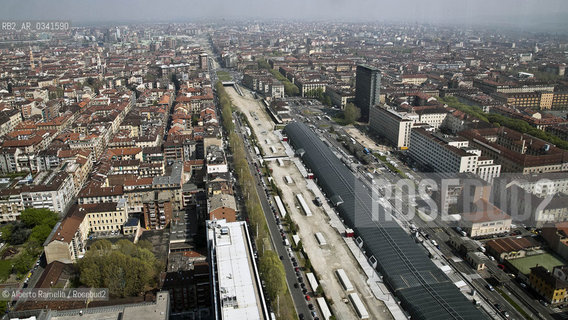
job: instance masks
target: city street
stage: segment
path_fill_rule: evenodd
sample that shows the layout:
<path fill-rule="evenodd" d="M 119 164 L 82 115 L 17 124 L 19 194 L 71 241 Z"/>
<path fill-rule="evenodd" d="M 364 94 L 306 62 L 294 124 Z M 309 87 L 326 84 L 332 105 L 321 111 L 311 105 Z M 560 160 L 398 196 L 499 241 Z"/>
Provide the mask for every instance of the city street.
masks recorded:
<path fill-rule="evenodd" d="M 291 260 L 289 246 L 285 246 L 281 238 L 279 229 L 269 201 L 269 196 L 266 191 L 265 182 L 253 165 L 249 165 L 250 172 L 255 179 L 256 188 L 267 222 L 274 249 L 278 255 L 283 257 L 282 261 L 285 269 L 287 282 L 297 313 L 306 315 L 310 314 L 310 310 L 304 294 L 302 293 L 301 288 L 295 288 L 294 284 L 298 283 L 298 279 Z M 251 147 L 247 139 L 243 134 L 243 126 L 238 116 L 234 114 L 236 132 L 238 133 L 245 143 L 245 149 L 250 151 Z M 258 163 L 258 159 L 254 159 L 250 152 L 245 152 L 248 160 L 249 164 Z M 277 308 L 273 301 L 272 309 L 277 310 Z M 301 276 L 305 279 L 304 275 Z"/>

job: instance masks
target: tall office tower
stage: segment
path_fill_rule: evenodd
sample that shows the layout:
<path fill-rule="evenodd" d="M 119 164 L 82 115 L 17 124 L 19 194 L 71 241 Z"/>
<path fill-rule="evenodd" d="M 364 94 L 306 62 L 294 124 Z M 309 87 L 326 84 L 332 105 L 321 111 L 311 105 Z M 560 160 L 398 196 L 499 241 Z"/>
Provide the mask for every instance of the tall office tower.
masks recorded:
<path fill-rule="evenodd" d="M 200 69 L 205 70 L 209 69 L 208 68 L 208 63 L 207 65 L 208 59 L 208 55 L 206 53 L 202 53 L 199 55 Z"/>
<path fill-rule="evenodd" d="M 365 122 L 369 120 L 369 114 L 370 108 L 379 103 L 381 76 L 379 69 L 370 66 L 358 65 L 356 72 L 356 84 L 355 103 L 361 110 L 361 120 Z"/>

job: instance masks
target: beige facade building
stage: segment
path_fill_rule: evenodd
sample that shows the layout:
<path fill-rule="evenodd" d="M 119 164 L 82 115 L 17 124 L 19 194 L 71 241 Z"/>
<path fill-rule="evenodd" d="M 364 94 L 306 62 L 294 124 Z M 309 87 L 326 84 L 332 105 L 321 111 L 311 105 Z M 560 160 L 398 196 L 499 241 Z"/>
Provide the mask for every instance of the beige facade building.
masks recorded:
<path fill-rule="evenodd" d="M 63 220 L 55 226 L 50 235 L 44 244 L 47 262 L 59 261 L 63 263 L 73 263 L 84 256 L 86 249 L 86 243 L 90 233 L 107 232 L 122 232 L 123 226 L 127 221 L 128 217 L 125 198 L 117 203 L 109 203 L 87 204 L 76 205 L 70 209 L 69 213 Z"/>
<path fill-rule="evenodd" d="M 466 231 L 470 237 L 482 237 L 489 236 L 494 234 L 507 233 L 510 231 L 512 220 L 510 216 L 486 200 L 482 198 L 471 204 L 471 210 L 462 214 L 462 223 Z"/>
<path fill-rule="evenodd" d="M 410 135 L 413 124 L 419 121 L 419 116 L 414 113 L 398 112 L 394 110 L 376 106 L 370 108 L 370 128 L 377 133 L 384 137 L 399 149 L 408 149 L 410 142 Z"/>
<path fill-rule="evenodd" d="M 10 132 L 21 122 L 22 122 L 22 117 L 21 113 L 17 110 L 11 110 L 9 111 L 0 111 L 0 137 Z"/>

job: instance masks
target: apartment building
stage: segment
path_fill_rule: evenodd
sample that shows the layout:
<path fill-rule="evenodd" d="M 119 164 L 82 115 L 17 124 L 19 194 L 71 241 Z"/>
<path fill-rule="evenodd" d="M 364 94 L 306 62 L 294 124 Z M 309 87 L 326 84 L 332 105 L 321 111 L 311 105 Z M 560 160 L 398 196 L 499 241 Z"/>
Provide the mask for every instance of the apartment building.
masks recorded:
<path fill-rule="evenodd" d="M 46 259 L 48 264 L 57 261 L 68 264 L 73 263 L 84 256 L 86 250 L 86 246 L 90 230 L 89 229 L 88 221 L 85 217 L 87 213 L 75 206 L 60 223 L 56 224 L 54 228 L 44 244 L 44 248 Z"/>
<path fill-rule="evenodd" d="M 126 199 L 120 199 L 119 202 L 102 203 L 94 204 L 84 204 L 78 206 L 78 210 L 86 212 L 86 218 L 88 222 L 90 232 L 107 232 L 111 231 L 116 232 L 122 232 L 123 225 L 127 222 L 128 216 L 127 202 Z"/>
<path fill-rule="evenodd" d="M 520 93 L 543 92 L 554 92 L 554 84 L 541 83 L 533 82 L 520 83 L 514 82 L 499 82 L 487 79 L 473 79 L 473 86 L 488 94 L 497 93 Z"/>
<path fill-rule="evenodd" d="M 144 221 L 144 228 L 147 230 L 163 230 L 171 221 L 175 204 L 172 200 L 172 197 L 166 192 L 150 192 L 152 193 L 145 194 L 143 198 L 143 206 L 142 210 Z"/>
<path fill-rule="evenodd" d="M 482 179 L 491 183 L 495 177 L 499 177 L 501 166 L 493 163 L 493 159 L 483 158 L 479 149 L 469 147 L 469 141 L 463 138 L 455 138 L 439 133 L 432 133 L 420 128 L 413 128 L 411 134 L 409 155 L 422 166 L 430 168 L 437 172 L 446 173 L 470 173 L 477 174 Z"/>
<path fill-rule="evenodd" d="M 126 197 L 123 191 L 123 186 L 116 186 L 104 187 L 99 183 L 95 181 L 91 181 L 78 193 L 78 204 L 102 203 L 113 202 L 119 202 L 121 199 Z"/>
<path fill-rule="evenodd" d="M 428 76 L 424 74 L 406 74 L 401 76 L 401 82 L 405 84 L 409 84 L 418 86 L 424 83 L 428 80 Z"/>
<path fill-rule="evenodd" d="M 224 152 L 221 148 L 215 145 L 212 145 L 207 148 L 206 162 L 207 168 L 207 174 L 214 173 L 219 173 L 228 172 L 228 167 Z"/>
<path fill-rule="evenodd" d="M 548 110 L 550 109 L 555 110 L 568 108 L 568 93 L 564 92 L 556 92 L 536 91 L 534 92 L 502 93 L 494 94 L 495 99 L 500 102 L 518 107 L 525 107 L 543 110 Z"/>
<path fill-rule="evenodd" d="M 233 195 L 220 193 L 210 196 L 208 200 L 209 214 L 209 220 L 216 220 L 224 219 L 228 222 L 235 222 L 236 220 L 237 207 L 235 198 Z"/>
<path fill-rule="evenodd" d="M 46 255 L 47 263 L 58 261 L 64 263 L 73 263 L 82 258 L 86 251 L 86 243 L 91 233 L 106 232 L 123 232 L 123 225 L 127 224 L 128 214 L 126 204 L 126 200 L 123 198 L 120 202 L 74 205 L 64 219 L 56 225 L 44 244 L 44 248 Z"/>
<path fill-rule="evenodd" d="M 543 297 L 546 302 L 553 304 L 563 303 L 568 301 L 568 282 L 555 277 L 554 274 L 541 265 L 530 268 L 529 281 L 530 286 L 539 294 Z"/>
<path fill-rule="evenodd" d="M 19 181 L 7 181 L 9 187 L 0 191 L 0 222 L 16 221 L 24 208 L 44 208 L 58 213 L 62 215 L 70 205 L 75 195 L 74 181 L 71 175 L 66 172 L 61 171 L 42 172 L 33 179 L 31 175 Z"/>
<path fill-rule="evenodd" d="M 22 117 L 21 113 L 17 110 L 7 110 L 5 111 L 0 111 L 0 137 L 10 132 L 21 122 L 22 122 Z"/>

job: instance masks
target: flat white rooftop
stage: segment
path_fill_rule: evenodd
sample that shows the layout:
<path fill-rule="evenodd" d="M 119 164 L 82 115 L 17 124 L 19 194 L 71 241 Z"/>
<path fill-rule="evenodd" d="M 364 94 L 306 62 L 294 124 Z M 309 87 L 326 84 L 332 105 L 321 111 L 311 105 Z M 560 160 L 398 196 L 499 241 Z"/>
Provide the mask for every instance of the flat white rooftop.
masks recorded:
<path fill-rule="evenodd" d="M 264 297 L 259 297 L 258 282 L 256 275 L 256 265 L 249 249 L 246 233 L 245 222 L 227 222 L 224 220 L 209 221 L 210 228 L 208 230 L 210 239 L 214 241 L 216 253 L 216 263 L 222 319 L 265 319 L 263 310 L 265 307 Z"/>

